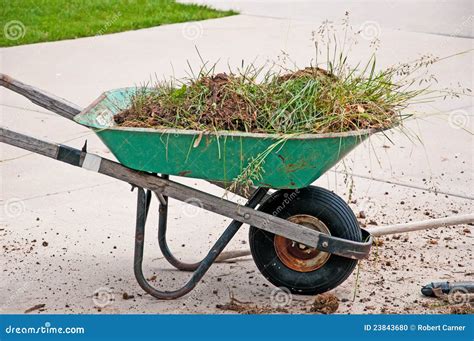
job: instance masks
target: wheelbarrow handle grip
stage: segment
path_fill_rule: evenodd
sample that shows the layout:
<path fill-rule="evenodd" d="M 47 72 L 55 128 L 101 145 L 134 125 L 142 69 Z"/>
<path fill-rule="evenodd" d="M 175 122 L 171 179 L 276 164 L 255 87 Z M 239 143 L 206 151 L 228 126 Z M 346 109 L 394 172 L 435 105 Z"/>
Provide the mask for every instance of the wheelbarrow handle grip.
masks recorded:
<path fill-rule="evenodd" d="M 26 97 L 32 102 L 59 115 L 71 120 L 79 113 L 82 111 L 82 108 L 66 100 L 29 85 L 23 83 L 5 74 L 0 73 L 0 85 Z"/>

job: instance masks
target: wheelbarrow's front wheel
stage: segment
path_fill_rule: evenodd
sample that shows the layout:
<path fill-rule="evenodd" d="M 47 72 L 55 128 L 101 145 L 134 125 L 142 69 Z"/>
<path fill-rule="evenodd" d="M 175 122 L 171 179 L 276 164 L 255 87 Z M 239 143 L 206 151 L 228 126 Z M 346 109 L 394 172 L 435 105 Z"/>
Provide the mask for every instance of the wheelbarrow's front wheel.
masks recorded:
<path fill-rule="evenodd" d="M 253 258 L 260 272 L 274 285 L 288 288 L 292 293 L 310 295 L 326 292 L 336 287 L 344 281 L 353 271 L 357 261 L 352 259 L 326 253 L 252 226 L 249 235 L 250 246 Z M 313 186 L 297 190 L 281 190 L 276 192 L 260 206 L 259 210 L 333 236 L 360 242 L 362 238 L 358 222 L 353 212 L 345 202 L 335 194 L 325 189 Z"/>

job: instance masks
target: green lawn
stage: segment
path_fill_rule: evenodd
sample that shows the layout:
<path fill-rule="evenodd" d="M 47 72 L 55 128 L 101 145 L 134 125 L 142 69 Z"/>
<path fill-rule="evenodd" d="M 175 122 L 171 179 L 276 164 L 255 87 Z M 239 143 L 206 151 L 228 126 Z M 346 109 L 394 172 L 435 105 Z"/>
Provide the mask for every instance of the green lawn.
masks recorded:
<path fill-rule="evenodd" d="M 205 6 L 188 4 L 180 4 L 170 0 L 51 0 L 0 0 L 0 21 L 1 27 L 0 46 L 12 46 L 42 42 L 76 38 L 138 29 L 167 24 L 223 17 L 236 14 L 232 11 L 218 11 Z"/>

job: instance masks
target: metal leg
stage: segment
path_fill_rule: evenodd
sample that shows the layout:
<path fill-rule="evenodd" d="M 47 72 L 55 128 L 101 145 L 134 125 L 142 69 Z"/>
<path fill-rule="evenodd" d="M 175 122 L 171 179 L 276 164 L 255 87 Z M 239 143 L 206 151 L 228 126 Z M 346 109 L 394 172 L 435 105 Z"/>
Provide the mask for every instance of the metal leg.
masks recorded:
<path fill-rule="evenodd" d="M 145 221 L 146 219 L 148 214 L 151 201 L 152 197 L 152 191 L 148 190 L 146 190 L 146 196 L 145 201 L 146 199 L 145 208 Z"/>
<path fill-rule="evenodd" d="M 167 226 L 168 206 L 168 196 L 163 196 L 165 203 L 160 202 L 159 209 L 158 241 L 159 247 L 163 255 L 168 262 L 173 266 L 178 269 L 182 271 L 194 271 L 198 268 L 202 261 L 194 263 L 185 263 L 178 260 L 171 252 L 167 244 L 166 237 Z M 170 177 L 167 175 L 163 175 L 162 178 L 168 179 Z"/>
<path fill-rule="evenodd" d="M 156 289 L 151 285 L 147 281 L 143 274 L 143 262 L 144 244 L 145 228 L 147 209 L 147 195 L 143 188 L 138 188 L 137 212 L 135 241 L 134 270 L 135 276 L 141 288 L 154 297 L 160 299 L 176 299 L 188 293 L 194 288 L 239 229 L 243 223 L 233 220 L 211 249 L 205 258 L 201 261 L 188 282 L 182 288 L 172 291 L 161 291 Z M 245 206 L 252 208 L 256 207 L 267 193 L 268 189 L 264 188 L 260 188 L 254 192 Z"/>
<path fill-rule="evenodd" d="M 191 263 L 185 263 L 178 260 L 171 252 L 168 246 L 166 239 L 167 224 L 168 204 L 168 199 L 169 198 L 165 197 L 166 204 L 160 203 L 159 208 L 159 214 L 158 237 L 158 241 L 159 247 L 163 255 L 168 262 L 173 266 L 178 269 L 182 271 L 192 271 L 196 270 L 199 266 L 201 262 Z"/>

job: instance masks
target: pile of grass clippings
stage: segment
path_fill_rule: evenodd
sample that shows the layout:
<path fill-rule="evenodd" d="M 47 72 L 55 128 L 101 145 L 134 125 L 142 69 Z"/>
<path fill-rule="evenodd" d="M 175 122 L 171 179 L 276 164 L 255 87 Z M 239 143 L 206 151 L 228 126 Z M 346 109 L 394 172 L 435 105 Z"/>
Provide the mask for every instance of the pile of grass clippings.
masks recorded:
<path fill-rule="evenodd" d="M 181 86 L 176 87 L 175 82 L 161 83 L 152 88 L 144 88 L 133 96 L 131 106 L 115 116 L 115 122 L 121 126 L 190 129 L 195 130 L 222 130 L 285 134 L 339 132 L 371 128 L 383 129 L 396 125 L 401 118 L 400 110 L 406 105 L 406 100 L 415 97 L 417 92 L 398 92 L 398 85 L 392 83 L 392 74 L 388 72 L 372 73 L 366 79 L 355 75 L 343 78 L 330 72 L 317 67 L 311 67 L 287 73 L 273 73 L 269 71 L 258 81 L 263 70 L 252 67 L 236 74 L 202 72 L 195 80 L 182 81 Z"/>
<path fill-rule="evenodd" d="M 115 115 L 115 121 L 119 126 L 186 129 L 204 131 L 233 131 L 287 134 L 344 132 L 370 128 L 383 129 L 393 127 L 410 115 L 401 112 L 409 105 L 454 95 L 448 91 L 431 91 L 430 86 L 437 80 L 428 70 L 432 64 L 442 60 L 431 55 L 426 55 L 407 63 L 401 63 L 385 68 L 379 68 L 376 62 L 376 53 L 379 43 L 377 38 L 368 45 L 373 51 L 366 62 L 358 62 L 352 66 L 349 62 L 353 47 L 358 43 L 359 32 L 352 30 L 347 12 L 341 24 L 342 33 L 335 29 L 335 24 L 326 20 L 311 37 L 315 47 L 315 56 L 308 67 L 301 69 L 276 63 L 258 68 L 255 64 L 243 65 L 236 72 L 221 73 L 215 72 L 216 64 L 209 68 L 202 58 L 203 66 L 199 72 L 185 79 L 174 79 L 162 81 L 153 86 L 138 88 L 132 99 L 130 107 Z M 288 55 L 283 52 L 283 64 L 288 61 Z"/>

